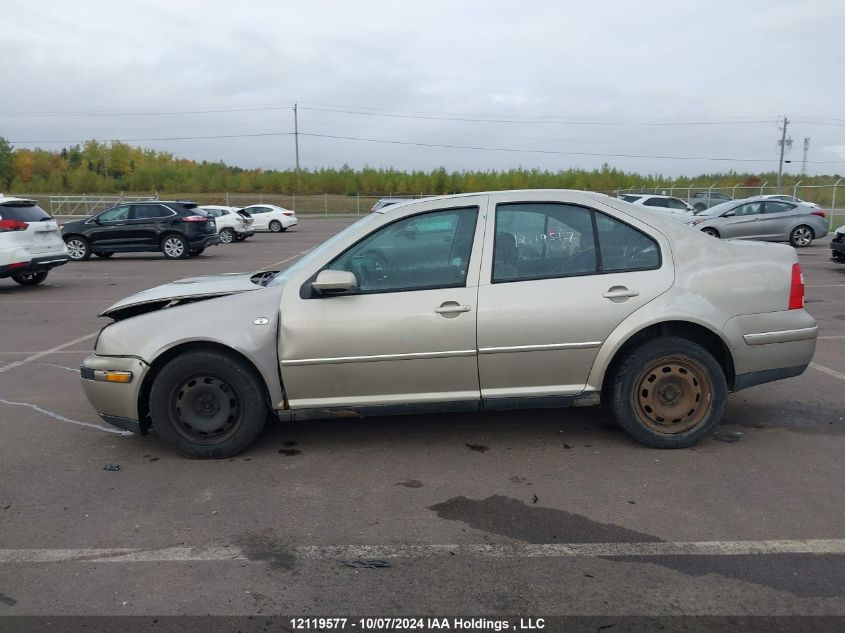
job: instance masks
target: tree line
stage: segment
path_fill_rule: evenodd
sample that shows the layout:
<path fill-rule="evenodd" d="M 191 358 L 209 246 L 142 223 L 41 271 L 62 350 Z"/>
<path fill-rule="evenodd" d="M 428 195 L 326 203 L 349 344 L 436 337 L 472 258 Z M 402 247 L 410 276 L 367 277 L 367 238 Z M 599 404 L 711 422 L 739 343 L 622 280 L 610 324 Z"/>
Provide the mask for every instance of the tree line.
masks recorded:
<path fill-rule="evenodd" d="M 556 171 L 520 168 L 484 171 L 480 170 L 448 171 L 442 167 L 427 171 L 407 171 L 390 168 L 371 168 L 353 169 L 349 167 L 306 169 L 298 176 L 294 170 L 245 169 L 220 162 L 195 161 L 177 157 L 171 153 L 131 146 L 120 142 L 101 142 L 92 140 L 56 151 L 15 148 L 0 136 L 0 192 L 17 193 L 76 193 L 219 192 L 297 195 L 322 194 L 354 195 L 419 194 L 427 195 L 492 190 L 535 188 L 561 188 L 608 191 L 623 189 L 685 187 L 694 182 L 706 186 L 715 183 L 717 188 L 729 189 L 738 184 L 747 187 L 758 187 L 767 181 L 771 188 L 777 179 L 774 173 L 755 174 L 730 172 L 703 174 L 691 177 L 671 178 L 658 174 L 643 175 L 614 168 L 606 164 L 595 170 L 563 169 Z M 790 177 L 784 177 L 784 185 L 789 188 L 800 178 L 803 185 L 832 183 L 838 176 Z"/>

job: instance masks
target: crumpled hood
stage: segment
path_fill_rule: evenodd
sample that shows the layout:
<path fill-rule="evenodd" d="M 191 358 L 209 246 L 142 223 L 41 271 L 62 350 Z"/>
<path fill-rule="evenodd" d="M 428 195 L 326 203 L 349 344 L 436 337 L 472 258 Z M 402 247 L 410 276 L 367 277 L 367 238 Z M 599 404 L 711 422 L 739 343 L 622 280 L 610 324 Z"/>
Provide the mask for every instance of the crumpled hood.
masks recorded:
<path fill-rule="evenodd" d="M 149 311 L 138 307 L 147 305 L 152 309 L 161 308 L 182 301 L 195 301 L 262 289 L 264 287 L 250 281 L 257 273 L 248 272 L 186 278 L 152 288 L 124 298 L 100 313 L 100 317 L 122 318 Z"/>

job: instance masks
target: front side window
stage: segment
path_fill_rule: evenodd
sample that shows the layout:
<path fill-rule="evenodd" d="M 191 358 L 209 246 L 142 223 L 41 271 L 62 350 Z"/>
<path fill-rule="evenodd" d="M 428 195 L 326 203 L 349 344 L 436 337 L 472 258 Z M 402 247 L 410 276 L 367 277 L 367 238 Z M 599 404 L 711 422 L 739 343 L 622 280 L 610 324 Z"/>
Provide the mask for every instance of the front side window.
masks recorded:
<path fill-rule="evenodd" d="M 349 271 L 355 274 L 361 294 L 405 291 L 465 286 L 469 261 L 474 240 L 478 209 L 474 207 L 447 210 L 421 214 L 399 220 L 379 229 L 353 246 L 329 264 L 328 269 Z"/>
<path fill-rule="evenodd" d="M 665 208 L 669 206 L 667 199 L 661 198 L 650 198 L 644 202 L 644 206 L 659 207 L 663 207 Z"/>
<path fill-rule="evenodd" d="M 591 216 L 591 212 L 585 208 L 555 203 L 520 203 L 499 205 L 496 211 L 496 227 L 492 282 L 501 282 L 559 277 L 597 272 L 597 262 Z"/>
<path fill-rule="evenodd" d="M 97 218 L 99 222 L 112 222 L 127 221 L 129 214 L 130 206 L 119 206 L 107 210 L 100 214 Z"/>
<path fill-rule="evenodd" d="M 741 205 L 733 210 L 733 215 L 738 217 L 759 215 L 762 211 L 763 207 L 763 202 L 757 202 L 749 203 Z"/>
<path fill-rule="evenodd" d="M 668 208 L 686 211 L 688 210 L 688 205 L 681 200 L 676 198 L 668 198 L 666 200 Z"/>

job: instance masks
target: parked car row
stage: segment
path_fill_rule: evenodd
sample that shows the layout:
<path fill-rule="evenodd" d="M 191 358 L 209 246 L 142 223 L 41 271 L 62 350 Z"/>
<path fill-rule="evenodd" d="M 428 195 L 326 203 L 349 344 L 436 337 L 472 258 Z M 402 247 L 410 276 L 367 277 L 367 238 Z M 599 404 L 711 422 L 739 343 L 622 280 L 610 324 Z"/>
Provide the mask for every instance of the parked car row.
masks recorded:
<path fill-rule="evenodd" d="M 92 255 L 107 258 L 118 252 L 162 252 L 165 258 L 176 259 L 200 255 L 209 246 L 243 240 L 254 234 L 257 228 L 280 232 L 299 223 L 294 212 L 274 205 L 253 205 L 241 209 L 217 205 L 200 206 L 193 202 L 179 201 L 147 201 L 121 204 L 84 219 L 66 223 L 62 227 L 62 233 L 70 258 L 77 261 L 86 260 Z"/>

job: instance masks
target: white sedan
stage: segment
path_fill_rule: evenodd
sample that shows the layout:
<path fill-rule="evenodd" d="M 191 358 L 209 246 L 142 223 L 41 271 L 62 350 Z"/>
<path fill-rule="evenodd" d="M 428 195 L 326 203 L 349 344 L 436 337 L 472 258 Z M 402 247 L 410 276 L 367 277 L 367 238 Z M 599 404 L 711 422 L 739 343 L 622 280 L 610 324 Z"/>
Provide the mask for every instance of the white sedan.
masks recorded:
<path fill-rule="evenodd" d="M 221 243 L 231 243 L 234 241 L 241 241 L 254 234 L 255 232 L 250 222 L 237 212 L 237 208 L 228 206 L 216 205 L 203 205 L 200 208 L 206 211 L 207 214 L 215 219 L 216 227 L 221 239 Z"/>
<path fill-rule="evenodd" d="M 294 211 L 276 205 L 264 204 L 246 206 L 241 210 L 248 213 L 254 219 L 253 228 L 256 230 L 269 230 L 273 232 L 280 232 L 285 231 L 289 228 L 298 224 L 298 220 Z"/>

